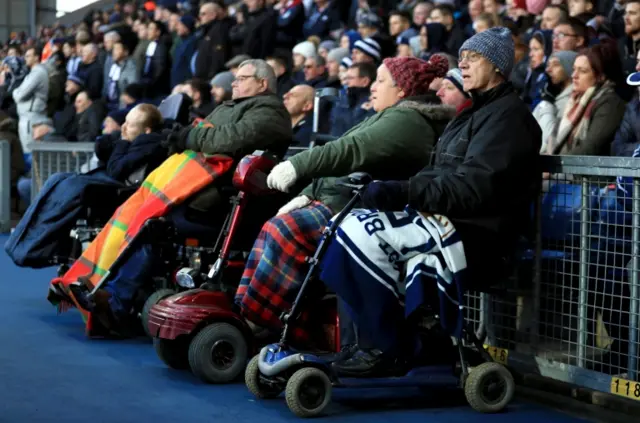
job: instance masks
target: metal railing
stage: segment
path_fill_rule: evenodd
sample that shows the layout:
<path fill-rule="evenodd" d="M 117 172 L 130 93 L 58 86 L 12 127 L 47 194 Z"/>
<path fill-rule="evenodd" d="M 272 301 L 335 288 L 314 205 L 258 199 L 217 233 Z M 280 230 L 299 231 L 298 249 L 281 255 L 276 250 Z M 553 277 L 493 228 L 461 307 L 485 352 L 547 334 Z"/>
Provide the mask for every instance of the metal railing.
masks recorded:
<path fill-rule="evenodd" d="M 11 147 L 9 142 L 5 140 L 0 140 L 0 233 L 7 232 L 11 229 L 11 151 Z"/>
<path fill-rule="evenodd" d="M 63 142 L 39 142 L 29 144 L 32 154 L 32 169 L 31 173 L 32 183 L 32 187 L 31 194 L 34 199 L 48 178 L 55 173 L 64 172 L 79 172 L 91 169 L 91 159 L 94 153 L 95 143 Z"/>
<path fill-rule="evenodd" d="M 535 374 L 586 388 L 640 400 L 639 358 L 640 290 L 640 159 L 603 157 L 546 156 L 542 160 L 543 171 L 551 174 L 543 183 L 543 189 L 532 212 L 536 229 L 533 238 L 523 242 L 523 247 L 516 260 L 516 266 L 504 289 L 492 294 L 470 292 L 467 296 L 467 319 L 474 323 L 492 355 L 519 372 Z M 617 176 L 629 178 L 625 185 L 627 195 L 616 187 Z"/>

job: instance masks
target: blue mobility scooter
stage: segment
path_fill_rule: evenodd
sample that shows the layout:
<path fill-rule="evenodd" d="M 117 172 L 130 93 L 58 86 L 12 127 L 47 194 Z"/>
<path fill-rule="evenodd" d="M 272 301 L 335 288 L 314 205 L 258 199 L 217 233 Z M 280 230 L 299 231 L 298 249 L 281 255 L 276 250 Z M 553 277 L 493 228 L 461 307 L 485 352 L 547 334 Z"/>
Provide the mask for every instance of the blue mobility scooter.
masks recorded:
<path fill-rule="evenodd" d="M 332 388 L 352 388 L 443 387 L 462 388 L 469 404 L 478 412 L 491 413 L 502 411 L 513 398 L 515 387 L 513 376 L 507 368 L 493 360 L 471 328 L 465 323 L 462 338 L 452 340 L 447 336 L 441 339 L 451 340 L 444 364 L 436 365 L 426 356 L 416 362 L 432 364 L 428 365 L 418 365 L 401 377 L 373 378 L 341 378 L 333 371 L 332 364 L 341 354 L 322 354 L 302 352 L 291 347 L 291 327 L 301 315 L 302 309 L 318 291 L 319 263 L 338 227 L 351 210 L 356 206 L 366 186 L 372 179 L 365 173 L 355 173 L 337 183 L 342 186 L 353 190 L 354 196 L 343 210 L 324 231 L 323 238 L 313 258 L 309 258 L 310 267 L 290 312 L 282 314 L 284 326 L 280 342 L 264 346 L 258 355 L 252 358 L 245 371 L 245 382 L 250 392 L 260 399 L 274 398 L 284 391 L 288 407 L 297 416 L 305 418 L 320 416 L 330 403 Z M 426 332 L 438 328 L 436 312 L 420 320 L 430 324 L 418 324 L 419 331 Z M 339 339 L 334 351 L 340 351 Z"/>

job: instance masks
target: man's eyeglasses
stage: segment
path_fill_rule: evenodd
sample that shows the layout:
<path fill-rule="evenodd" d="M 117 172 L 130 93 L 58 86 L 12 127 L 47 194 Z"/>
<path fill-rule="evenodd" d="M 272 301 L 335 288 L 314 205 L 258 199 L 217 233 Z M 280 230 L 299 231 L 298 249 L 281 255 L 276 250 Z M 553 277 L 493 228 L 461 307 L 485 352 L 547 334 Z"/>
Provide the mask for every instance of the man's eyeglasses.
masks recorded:
<path fill-rule="evenodd" d="M 247 80 L 252 78 L 256 78 L 256 76 L 255 75 L 251 75 L 247 76 L 241 75 L 243 76 L 237 76 L 236 75 L 235 80 L 239 82 L 243 82 Z"/>
<path fill-rule="evenodd" d="M 478 61 L 482 56 L 482 55 L 476 52 L 468 52 L 470 53 L 460 55 L 458 59 L 459 64 L 460 63 L 466 60 L 467 62 L 472 63 Z"/>

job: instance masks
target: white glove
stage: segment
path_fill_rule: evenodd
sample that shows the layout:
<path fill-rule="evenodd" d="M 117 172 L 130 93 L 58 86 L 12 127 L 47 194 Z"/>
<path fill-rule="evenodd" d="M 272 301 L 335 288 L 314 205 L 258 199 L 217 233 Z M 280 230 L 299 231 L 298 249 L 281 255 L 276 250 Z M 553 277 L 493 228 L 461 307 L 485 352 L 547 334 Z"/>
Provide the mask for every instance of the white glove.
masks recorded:
<path fill-rule="evenodd" d="M 267 184 L 269 188 L 278 190 L 284 192 L 288 192 L 289 188 L 295 183 L 297 176 L 295 169 L 289 161 L 285 161 L 275 166 L 267 177 Z"/>
<path fill-rule="evenodd" d="M 279 209 L 276 216 L 288 213 L 294 210 L 299 209 L 308 205 L 311 203 L 311 199 L 304 195 L 296 197 Z"/>

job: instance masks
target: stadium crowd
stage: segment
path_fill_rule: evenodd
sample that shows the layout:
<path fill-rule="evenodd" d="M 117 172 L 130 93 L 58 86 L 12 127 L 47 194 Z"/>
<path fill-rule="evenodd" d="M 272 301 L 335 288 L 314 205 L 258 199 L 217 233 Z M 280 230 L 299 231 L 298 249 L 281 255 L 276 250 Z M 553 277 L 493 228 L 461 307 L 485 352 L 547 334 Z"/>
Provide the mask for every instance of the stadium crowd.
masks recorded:
<path fill-rule="evenodd" d="M 137 1 L 118 0 L 113 10 L 91 12 L 78 25 L 42 27 L 35 38 L 15 33 L 1 49 L 0 98 L 0 131 L 12 145 L 12 183 L 25 206 L 30 202 L 31 143 L 52 141 L 96 142 L 95 164 L 102 164 L 111 178 L 124 181 L 142 164 L 162 170 L 174 155 L 189 150 L 210 155 L 223 154 L 236 160 L 258 148 L 284 154 L 289 145 L 309 146 L 313 134 L 314 94 L 318 88 L 337 88 L 337 98 L 320 104 L 318 128 L 338 139 L 293 156 L 277 165 L 268 177 L 269 187 L 296 195 L 264 227 L 250 256 L 235 299 L 256 330 L 280 328 L 279 313 L 290 304 L 306 269 L 300 264 L 315 250 L 323 228 L 350 198 L 335 189 L 334 178 L 362 169 L 378 179 L 364 195 L 364 205 L 376 210 L 400 210 L 405 206 L 451 217 L 464 243 L 470 268 L 495 263 L 495 251 L 508 251 L 529 199 L 517 184 L 536 180 L 534 158 L 541 154 L 630 156 L 639 154 L 640 108 L 636 86 L 640 85 L 640 0 L 440 0 L 351 0 Z M 139 246 L 96 297 L 95 315 L 108 328 L 128 311 L 143 278 L 154 268 L 152 245 Z M 396 348 L 414 351 L 389 319 L 391 305 L 384 303 L 375 314 L 349 306 L 385 338 L 374 343 L 388 353 Z M 190 120 L 201 123 L 161 132 L 162 118 L 156 108 L 165 97 L 179 92 L 191 99 Z M 344 362 L 344 373 L 359 373 L 366 365 L 393 367 L 365 346 L 364 336 L 354 362 Z M 72 272 L 53 285 L 51 295 L 65 300 L 73 296 L 63 288 L 78 283 L 93 287 L 98 279 L 76 273 Z M 189 206 L 201 211 L 209 209 L 215 197 L 204 181 L 193 180 L 182 189 L 199 195 Z M 363 275 L 332 274 L 330 280 L 344 280 L 344 285 L 329 286 L 342 297 L 368 294 L 347 283 Z M 343 237 L 363 220 L 347 219 Z M 434 150 L 436 167 L 423 171 Z M 396 267 L 380 270 L 397 280 Z M 413 240 L 428 243 L 428 233 Z M 222 174 L 232 165 L 220 161 Z"/>

